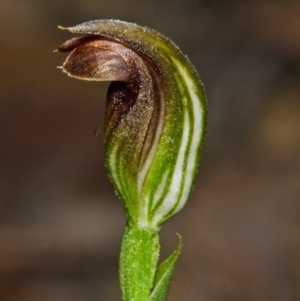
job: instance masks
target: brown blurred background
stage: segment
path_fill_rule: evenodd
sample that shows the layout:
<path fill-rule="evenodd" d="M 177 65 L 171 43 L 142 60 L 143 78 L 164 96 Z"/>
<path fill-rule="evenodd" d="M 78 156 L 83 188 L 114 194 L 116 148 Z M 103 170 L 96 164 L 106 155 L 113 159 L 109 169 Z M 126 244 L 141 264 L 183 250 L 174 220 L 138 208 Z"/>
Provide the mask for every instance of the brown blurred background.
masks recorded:
<path fill-rule="evenodd" d="M 210 0 L 108 0 L 0 0 L 0 25 L 2 29 L 0 44 L 0 155 L 0 301 L 73 301 L 120 300 L 118 277 L 118 255 L 125 222 L 123 210 L 107 177 L 103 162 L 103 136 L 93 137 L 93 129 L 102 127 L 107 83 L 82 82 L 69 78 L 55 68 L 63 63 L 65 55 L 51 53 L 59 44 L 72 37 L 68 33 L 58 31 L 57 25 L 69 26 L 94 19 L 111 18 L 134 22 L 151 27 L 170 37 L 194 63 L 205 85 L 209 104 L 209 123 L 208 134 L 195 189 L 189 202 L 182 212 L 165 224 L 162 233 L 162 259 L 176 247 L 176 231 L 184 237 L 184 248 L 172 283 L 169 300 L 214 301 L 300 301 L 300 0 Z"/>

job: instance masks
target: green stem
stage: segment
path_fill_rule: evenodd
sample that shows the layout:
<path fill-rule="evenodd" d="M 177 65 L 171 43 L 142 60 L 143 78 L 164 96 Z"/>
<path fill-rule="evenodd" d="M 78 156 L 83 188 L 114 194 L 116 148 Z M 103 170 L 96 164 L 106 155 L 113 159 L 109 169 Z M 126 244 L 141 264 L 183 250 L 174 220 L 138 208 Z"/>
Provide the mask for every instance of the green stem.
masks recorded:
<path fill-rule="evenodd" d="M 128 226 L 125 230 L 122 245 L 120 259 L 120 278 L 123 301 L 149 301 L 152 288 L 153 288 L 154 279 L 159 255 L 159 233 L 157 229 L 145 228 L 140 228 L 136 226 Z"/>

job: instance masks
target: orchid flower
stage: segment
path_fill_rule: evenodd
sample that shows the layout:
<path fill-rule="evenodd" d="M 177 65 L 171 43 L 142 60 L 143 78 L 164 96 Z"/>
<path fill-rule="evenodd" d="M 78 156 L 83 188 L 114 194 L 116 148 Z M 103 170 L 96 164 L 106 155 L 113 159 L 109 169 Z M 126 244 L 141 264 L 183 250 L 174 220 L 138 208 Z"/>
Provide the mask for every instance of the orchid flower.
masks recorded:
<path fill-rule="evenodd" d="M 70 52 L 62 67 L 63 71 L 72 77 L 85 80 L 102 81 L 111 81 L 107 95 L 105 117 L 105 162 L 110 179 L 117 194 L 123 203 L 127 219 L 127 224 L 122 245 L 120 259 L 120 278 L 123 301 L 166 301 L 172 275 L 180 253 L 182 244 L 180 236 L 178 247 L 171 256 L 157 268 L 159 253 L 159 232 L 163 223 L 181 209 L 187 201 L 193 187 L 206 131 L 207 111 L 204 89 L 196 70 L 188 59 L 171 40 L 151 29 L 126 22 L 111 20 L 96 20 L 67 28 L 59 27 L 71 33 L 84 35 L 72 39 L 61 45 L 58 50 L 62 52 Z"/>

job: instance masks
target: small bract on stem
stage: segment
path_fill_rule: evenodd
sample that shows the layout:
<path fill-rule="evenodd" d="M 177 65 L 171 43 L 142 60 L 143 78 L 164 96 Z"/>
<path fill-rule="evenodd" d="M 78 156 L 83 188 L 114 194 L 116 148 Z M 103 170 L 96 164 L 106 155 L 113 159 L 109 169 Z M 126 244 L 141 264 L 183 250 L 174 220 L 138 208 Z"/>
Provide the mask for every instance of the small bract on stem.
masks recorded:
<path fill-rule="evenodd" d="M 60 52 L 70 52 L 62 68 L 69 76 L 84 80 L 111 81 L 107 94 L 105 118 L 105 163 L 116 192 L 122 201 L 128 221 L 123 240 L 120 259 L 120 278 L 123 301 L 166 301 L 172 275 L 181 250 L 182 243 L 179 236 L 179 245 L 172 255 L 157 268 L 159 253 L 159 231 L 162 224 L 184 206 L 189 196 L 194 183 L 205 135 L 206 123 L 206 102 L 203 87 L 197 73 L 187 57 L 183 55 L 175 44 L 156 31 L 130 23 L 111 20 L 96 20 L 68 28 L 60 28 L 83 36 L 69 40 L 59 47 Z"/>

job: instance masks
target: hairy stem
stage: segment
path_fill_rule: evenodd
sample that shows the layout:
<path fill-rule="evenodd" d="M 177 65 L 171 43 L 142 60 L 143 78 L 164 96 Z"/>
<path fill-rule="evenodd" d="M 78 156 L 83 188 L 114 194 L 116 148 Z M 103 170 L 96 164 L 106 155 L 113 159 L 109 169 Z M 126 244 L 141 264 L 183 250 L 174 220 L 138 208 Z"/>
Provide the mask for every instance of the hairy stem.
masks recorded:
<path fill-rule="evenodd" d="M 151 292 L 153 286 L 156 268 L 159 255 L 159 234 L 158 230 L 154 229 L 139 228 L 135 226 L 128 226 L 125 230 L 122 245 L 120 259 L 120 278 L 123 301 L 149 301 Z"/>

